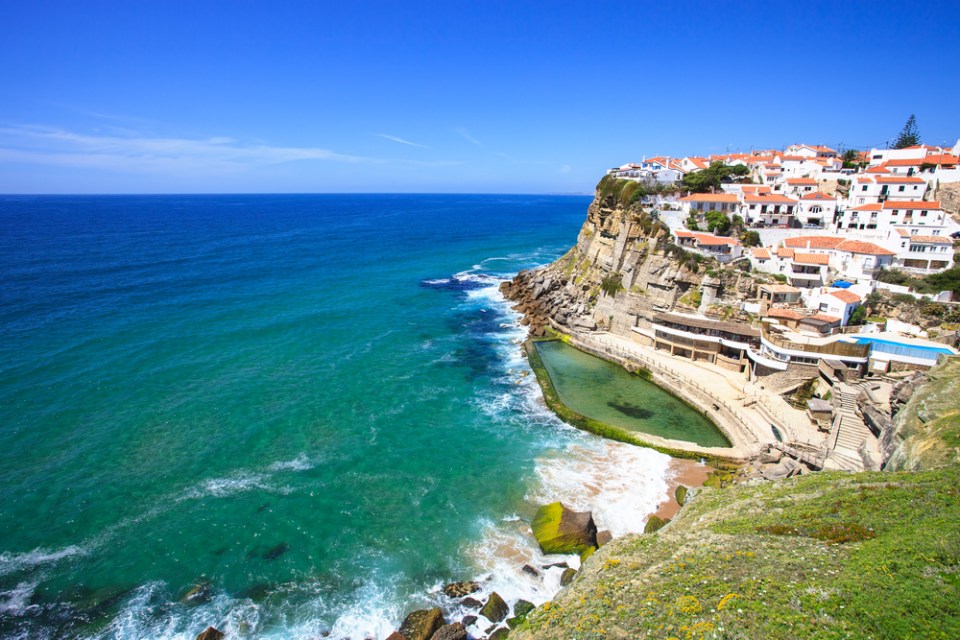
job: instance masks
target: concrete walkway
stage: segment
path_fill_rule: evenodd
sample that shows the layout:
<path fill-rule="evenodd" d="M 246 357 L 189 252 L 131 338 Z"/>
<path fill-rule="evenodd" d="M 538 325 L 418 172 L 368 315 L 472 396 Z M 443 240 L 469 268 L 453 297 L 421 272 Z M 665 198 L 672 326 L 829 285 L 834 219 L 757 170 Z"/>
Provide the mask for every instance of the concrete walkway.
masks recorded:
<path fill-rule="evenodd" d="M 804 412 L 793 408 L 777 394 L 763 387 L 762 382 L 752 383 L 741 375 L 704 362 L 696 362 L 642 345 L 620 336 L 603 332 L 578 332 L 572 335 L 574 342 L 611 355 L 615 355 L 648 369 L 655 375 L 676 381 L 680 395 L 707 409 L 712 408 L 709 413 L 733 441 L 734 448 L 745 457 L 757 454 L 765 445 L 777 442 L 770 425 L 775 425 L 782 435 L 784 441 L 818 450 L 825 445 L 826 437 L 809 419 Z"/>

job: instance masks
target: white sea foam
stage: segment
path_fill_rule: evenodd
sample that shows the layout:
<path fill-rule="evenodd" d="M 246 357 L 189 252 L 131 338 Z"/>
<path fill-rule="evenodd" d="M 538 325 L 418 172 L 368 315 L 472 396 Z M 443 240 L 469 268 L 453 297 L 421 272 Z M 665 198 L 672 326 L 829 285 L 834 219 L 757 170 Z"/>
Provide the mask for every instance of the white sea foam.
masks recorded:
<path fill-rule="evenodd" d="M 36 605 L 30 605 L 29 601 L 38 583 L 34 582 L 20 582 L 15 588 L 5 591 L 0 591 L 0 615 L 13 616 L 22 616 L 32 608 L 36 607 Z"/>
<path fill-rule="evenodd" d="M 224 497 L 254 489 L 269 489 L 263 474 L 246 472 L 240 472 L 232 476 L 208 479 L 202 482 L 196 487 L 187 491 L 184 495 L 183 499 L 195 499 L 207 497 Z"/>
<path fill-rule="evenodd" d="M 19 553 L 4 552 L 0 554 L 0 576 L 42 565 L 57 562 L 63 559 L 87 553 L 87 549 L 83 546 L 71 545 L 62 549 L 51 551 L 40 547 L 29 552 Z"/>
<path fill-rule="evenodd" d="M 269 471 L 305 471 L 316 467 L 317 461 L 311 460 L 305 453 L 301 453 L 294 459 L 286 461 L 281 461 L 271 464 L 268 468 Z"/>

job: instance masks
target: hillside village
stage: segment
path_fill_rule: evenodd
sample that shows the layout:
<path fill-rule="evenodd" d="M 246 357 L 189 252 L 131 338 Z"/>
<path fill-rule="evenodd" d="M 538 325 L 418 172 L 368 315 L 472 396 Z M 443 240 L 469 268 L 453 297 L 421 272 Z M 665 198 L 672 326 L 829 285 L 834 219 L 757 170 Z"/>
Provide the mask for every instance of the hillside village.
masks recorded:
<path fill-rule="evenodd" d="M 754 374 L 785 369 L 789 363 L 817 365 L 821 354 L 831 350 L 839 361 L 864 373 L 931 367 L 941 349 L 923 339 L 933 337 L 919 326 L 892 320 L 868 323 L 863 303 L 877 290 L 950 304 L 953 292 L 917 293 L 884 277 L 885 272 L 925 277 L 954 267 L 956 239 L 960 234 L 960 225 L 936 197 L 944 190 L 960 187 L 960 139 L 952 149 L 921 144 L 900 148 L 841 153 L 823 145 L 794 144 L 780 150 L 767 150 L 683 158 L 653 157 L 609 170 L 607 176 L 649 184 L 643 202 L 669 228 L 678 246 L 754 273 L 768 275 L 776 282 L 760 287 L 759 300 L 743 300 L 742 310 L 762 317 L 764 333 L 790 339 L 786 345 L 765 339 L 752 360 Z M 704 321 L 674 313 L 668 333 L 651 326 L 652 344 L 695 359 L 716 358 L 697 351 L 697 341 L 718 329 L 693 326 Z M 740 180 L 727 179 L 709 190 L 684 194 L 691 175 L 719 168 Z M 869 352 L 839 346 L 850 341 L 849 333 L 874 334 Z M 897 345 L 886 345 L 886 338 L 896 337 Z M 743 349 L 736 360 L 749 354 Z"/>

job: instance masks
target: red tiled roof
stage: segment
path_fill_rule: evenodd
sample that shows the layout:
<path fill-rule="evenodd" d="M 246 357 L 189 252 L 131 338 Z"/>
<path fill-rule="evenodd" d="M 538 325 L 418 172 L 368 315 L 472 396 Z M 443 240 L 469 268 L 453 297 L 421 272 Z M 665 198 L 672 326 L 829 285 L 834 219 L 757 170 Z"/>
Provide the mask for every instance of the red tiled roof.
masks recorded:
<path fill-rule="evenodd" d="M 888 172 L 884 165 L 879 165 L 868 168 L 864 173 L 875 174 L 887 174 Z"/>
<path fill-rule="evenodd" d="M 918 201 L 914 200 L 900 201 L 894 201 L 888 200 L 883 203 L 883 209 L 896 209 L 919 210 L 939 210 L 941 206 L 939 201 Z"/>
<path fill-rule="evenodd" d="M 846 290 L 841 290 L 837 291 L 833 291 L 828 294 L 848 304 L 859 302 L 861 301 L 861 297 L 853 292 Z"/>
<path fill-rule="evenodd" d="M 835 247 L 835 250 L 858 254 L 873 255 L 895 255 L 895 252 L 888 250 L 873 243 L 856 240 L 844 240 Z"/>
<path fill-rule="evenodd" d="M 786 180 L 787 184 L 796 185 L 817 185 L 817 180 L 810 178 L 792 178 Z"/>
<path fill-rule="evenodd" d="M 911 158 L 901 158 L 899 159 L 891 159 L 884 162 L 884 166 L 918 166 L 925 161 L 923 158 L 909 159 Z"/>
<path fill-rule="evenodd" d="M 901 176 L 892 175 L 888 176 L 878 176 L 875 178 L 876 182 L 881 184 L 886 183 L 918 183 L 925 184 L 926 181 L 921 178 L 914 176 Z"/>
<path fill-rule="evenodd" d="M 780 247 L 775 250 L 779 258 L 791 258 L 795 255 L 793 249 L 782 247 Z"/>
<path fill-rule="evenodd" d="M 853 211 L 879 211 L 882 209 L 882 205 L 879 203 L 869 203 L 850 209 Z"/>
<path fill-rule="evenodd" d="M 794 262 L 804 264 L 826 265 L 829 264 L 829 255 L 825 254 L 805 253 L 795 252 L 793 259 Z"/>
<path fill-rule="evenodd" d="M 786 196 L 771 194 L 750 194 L 744 193 L 744 202 L 763 204 L 785 204 L 792 205 L 797 204 L 797 200 Z"/>
<path fill-rule="evenodd" d="M 796 236 L 787 238 L 783 242 L 784 246 L 793 248 L 826 249 L 832 249 L 842 242 L 844 238 L 833 236 Z"/>
<path fill-rule="evenodd" d="M 709 234 L 694 233 L 698 244 L 712 246 L 727 245 L 734 246 L 741 245 L 739 241 L 733 238 L 729 237 L 716 236 Z"/>
<path fill-rule="evenodd" d="M 726 203 L 739 203 L 739 198 L 736 194 L 718 193 L 713 194 L 701 193 L 696 194 L 691 194 L 680 199 L 681 202 L 703 202 Z"/>
<path fill-rule="evenodd" d="M 947 237 L 937 236 L 915 235 L 910 235 L 909 238 L 911 243 L 952 245 L 953 243 L 952 239 Z"/>
<path fill-rule="evenodd" d="M 779 308 L 769 308 L 766 313 L 766 317 L 798 320 L 804 317 L 804 314 L 794 310 Z"/>
<path fill-rule="evenodd" d="M 820 192 L 814 192 L 802 196 L 800 200 L 836 200 L 836 196 L 830 196 L 824 193 Z"/>
<path fill-rule="evenodd" d="M 822 313 L 818 313 L 809 317 L 809 319 L 816 320 L 833 323 L 834 322 L 840 322 L 841 318 L 834 316 Z"/>
<path fill-rule="evenodd" d="M 752 251 L 752 257 L 759 259 L 770 259 L 771 255 L 768 249 L 764 248 L 754 248 Z"/>

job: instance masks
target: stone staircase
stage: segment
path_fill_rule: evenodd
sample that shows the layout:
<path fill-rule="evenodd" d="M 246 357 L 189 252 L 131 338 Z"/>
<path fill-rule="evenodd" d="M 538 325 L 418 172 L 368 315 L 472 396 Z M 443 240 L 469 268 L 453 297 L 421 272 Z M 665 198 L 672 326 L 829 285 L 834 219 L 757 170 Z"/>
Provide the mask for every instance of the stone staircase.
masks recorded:
<path fill-rule="evenodd" d="M 875 445 L 876 438 L 866 425 L 858 412 L 858 399 L 861 389 L 844 383 L 838 383 L 833 386 L 835 411 L 833 424 L 827 446 L 829 450 L 825 467 L 851 471 L 862 471 L 865 467 L 863 459 L 858 450 L 864 442 Z"/>

